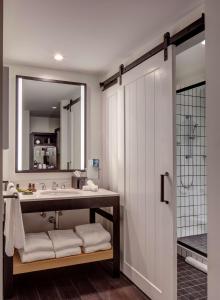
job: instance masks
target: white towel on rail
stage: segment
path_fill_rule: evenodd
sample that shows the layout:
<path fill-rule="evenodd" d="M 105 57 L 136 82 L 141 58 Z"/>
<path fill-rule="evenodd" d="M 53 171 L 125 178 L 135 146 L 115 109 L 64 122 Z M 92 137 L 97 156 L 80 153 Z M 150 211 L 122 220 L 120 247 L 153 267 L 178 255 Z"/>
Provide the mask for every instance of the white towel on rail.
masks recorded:
<path fill-rule="evenodd" d="M 12 183 L 8 183 L 7 194 L 12 196 L 15 192 L 18 196 L 18 198 L 9 198 L 5 199 L 5 220 L 4 225 L 5 247 L 5 253 L 9 256 L 13 256 L 14 252 L 14 248 L 15 248 L 19 249 L 24 248 L 25 242 L 25 235 L 22 215 L 20 203 L 19 194 Z"/>
<path fill-rule="evenodd" d="M 111 238 L 111 236 L 109 232 L 105 230 L 103 226 L 99 223 L 91 223 L 93 224 L 88 224 L 76 226 L 75 229 L 76 232 L 83 241 L 83 246 L 86 247 L 93 246 L 99 244 L 106 243 L 110 242 Z"/>
<path fill-rule="evenodd" d="M 49 236 L 53 244 L 53 245 L 55 252 L 61 250 L 68 248 L 72 248 L 82 246 L 82 239 L 77 235 L 76 235 L 72 229 L 68 229 L 66 230 L 56 230 L 48 231 Z"/>
<path fill-rule="evenodd" d="M 53 251 L 53 246 L 52 242 L 47 234 L 48 233 L 42 232 L 38 233 L 26 233 L 25 236 L 25 241 L 24 252 L 27 253 L 41 251 Z"/>
<path fill-rule="evenodd" d="M 81 254 L 81 248 L 79 247 L 75 247 L 71 248 L 66 248 L 61 250 L 55 251 L 55 255 L 57 259 L 58 258 L 64 257 L 77 255 Z"/>
<path fill-rule="evenodd" d="M 98 251 L 104 250 L 108 250 L 111 249 L 111 243 L 108 242 L 108 243 L 97 244 L 97 245 L 87 247 L 83 247 L 83 252 L 86 253 L 92 253 Z"/>
<path fill-rule="evenodd" d="M 42 260 L 50 259 L 55 258 L 55 254 L 53 250 L 47 251 L 42 251 L 26 252 L 22 249 L 21 249 L 19 250 L 18 250 L 22 263 L 37 261 Z"/>

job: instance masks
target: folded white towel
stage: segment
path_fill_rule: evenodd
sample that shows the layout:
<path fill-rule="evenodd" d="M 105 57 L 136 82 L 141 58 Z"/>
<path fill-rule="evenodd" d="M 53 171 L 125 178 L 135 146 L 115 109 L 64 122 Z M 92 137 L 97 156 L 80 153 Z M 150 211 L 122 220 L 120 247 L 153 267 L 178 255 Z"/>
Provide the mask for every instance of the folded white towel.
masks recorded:
<path fill-rule="evenodd" d="M 27 253 L 41 251 L 53 251 L 53 246 L 52 242 L 49 237 L 45 232 L 40 232 L 42 233 L 26 233 L 25 236 L 25 241 L 24 252 Z"/>
<path fill-rule="evenodd" d="M 86 185 L 82 187 L 83 191 L 88 191 L 97 192 L 98 190 L 98 186 L 93 187 Z"/>
<path fill-rule="evenodd" d="M 98 186 L 94 184 L 95 183 L 91 180 L 87 180 L 87 185 L 83 186 L 83 190 L 86 191 L 90 191 L 97 192 L 98 190 Z"/>
<path fill-rule="evenodd" d="M 50 259 L 55 258 L 55 254 L 54 251 L 42 251 L 26 252 L 25 253 L 23 249 L 20 249 L 19 252 L 20 258 L 22 262 L 23 263 L 36 261 L 41 260 Z"/>
<path fill-rule="evenodd" d="M 101 243 L 103 244 L 98 244 L 93 246 L 85 247 L 82 248 L 84 253 L 90 253 L 103 250 L 107 250 L 111 249 L 111 244 L 109 243 Z"/>
<path fill-rule="evenodd" d="M 81 248 L 79 247 L 75 247 L 71 248 L 66 248 L 61 250 L 55 251 L 55 254 L 56 258 L 64 257 L 69 256 L 77 255 L 81 254 Z"/>
<path fill-rule="evenodd" d="M 91 223 L 93 224 L 88 224 L 76 226 L 75 229 L 76 232 L 83 241 L 83 245 L 84 247 L 93 246 L 99 244 L 110 242 L 111 238 L 111 236 L 109 232 L 105 230 L 101 224 L 99 223 Z"/>
<path fill-rule="evenodd" d="M 9 198 L 5 200 L 5 222 L 4 226 L 5 244 L 5 253 L 9 256 L 13 256 L 14 252 L 14 248 L 15 248 L 19 249 L 24 248 L 25 242 L 25 235 L 22 215 L 20 203 L 19 194 L 12 183 L 9 183 L 8 186 L 7 190 L 7 194 L 12 195 L 15 193 L 18 195 L 18 198 Z"/>
<path fill-rule="evenodd" d="M 98 187 L 97 184 L 96 186 L 92 180 L 87 180 L 87 185 L 92 188 L 97 187 Z"/>
<path fill-rule="evenodd" d="M 49 236 L 53 244 L 53 245 L 55 252 L 61 250 L 68 248 L 72 248 L 82 246 L 82 241 L 80 237 L 74 233 L 72 229 L 67 229 L 69 230 L 56 230 L 48 231 Z"/>

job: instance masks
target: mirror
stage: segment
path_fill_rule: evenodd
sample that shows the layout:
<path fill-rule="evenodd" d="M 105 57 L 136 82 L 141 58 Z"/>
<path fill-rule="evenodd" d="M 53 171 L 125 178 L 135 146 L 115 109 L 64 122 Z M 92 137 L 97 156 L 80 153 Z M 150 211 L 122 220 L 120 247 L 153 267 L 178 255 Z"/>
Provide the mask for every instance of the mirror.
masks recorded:
<path fill-rule="evenodd" d="M 52 80 L 23 76 L 16 76 L 16 83 L 17 100 L 16 121 L 17 131 L 16 140 L 16 172 L 39 172 L 60 171 L 85 170 L 85 126 L 86 84 L 64 81 Z"/>

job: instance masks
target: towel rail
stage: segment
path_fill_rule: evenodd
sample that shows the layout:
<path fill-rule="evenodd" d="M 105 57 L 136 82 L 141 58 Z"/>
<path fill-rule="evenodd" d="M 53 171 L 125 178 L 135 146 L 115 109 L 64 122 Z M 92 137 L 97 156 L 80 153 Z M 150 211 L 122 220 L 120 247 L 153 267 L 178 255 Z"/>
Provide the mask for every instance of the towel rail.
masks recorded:
<path fill-rule="evenodd" d="M 11 195 L 3 195 L 3 199 L 13 198 L 17 199 L 18 198 L 18 194 L 15 193 Z"/>

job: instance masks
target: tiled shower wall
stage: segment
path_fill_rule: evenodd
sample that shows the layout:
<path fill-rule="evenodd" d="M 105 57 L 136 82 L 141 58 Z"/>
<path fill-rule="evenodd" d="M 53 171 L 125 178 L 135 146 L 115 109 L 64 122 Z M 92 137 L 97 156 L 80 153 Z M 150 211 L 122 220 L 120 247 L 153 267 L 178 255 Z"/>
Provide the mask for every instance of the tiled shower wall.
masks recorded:
<path fill-rule="evenodd" d="M 207 212 L 206 169 L 206 160 L 205 116 L 206 108 L 205 83 L 199 83 L 192 88 L 187 88 L 177 91 L 176 98 L 176 131 L 177 153 L 177 236 L 180 237 L 205 233 L 207 232 Z"/>

